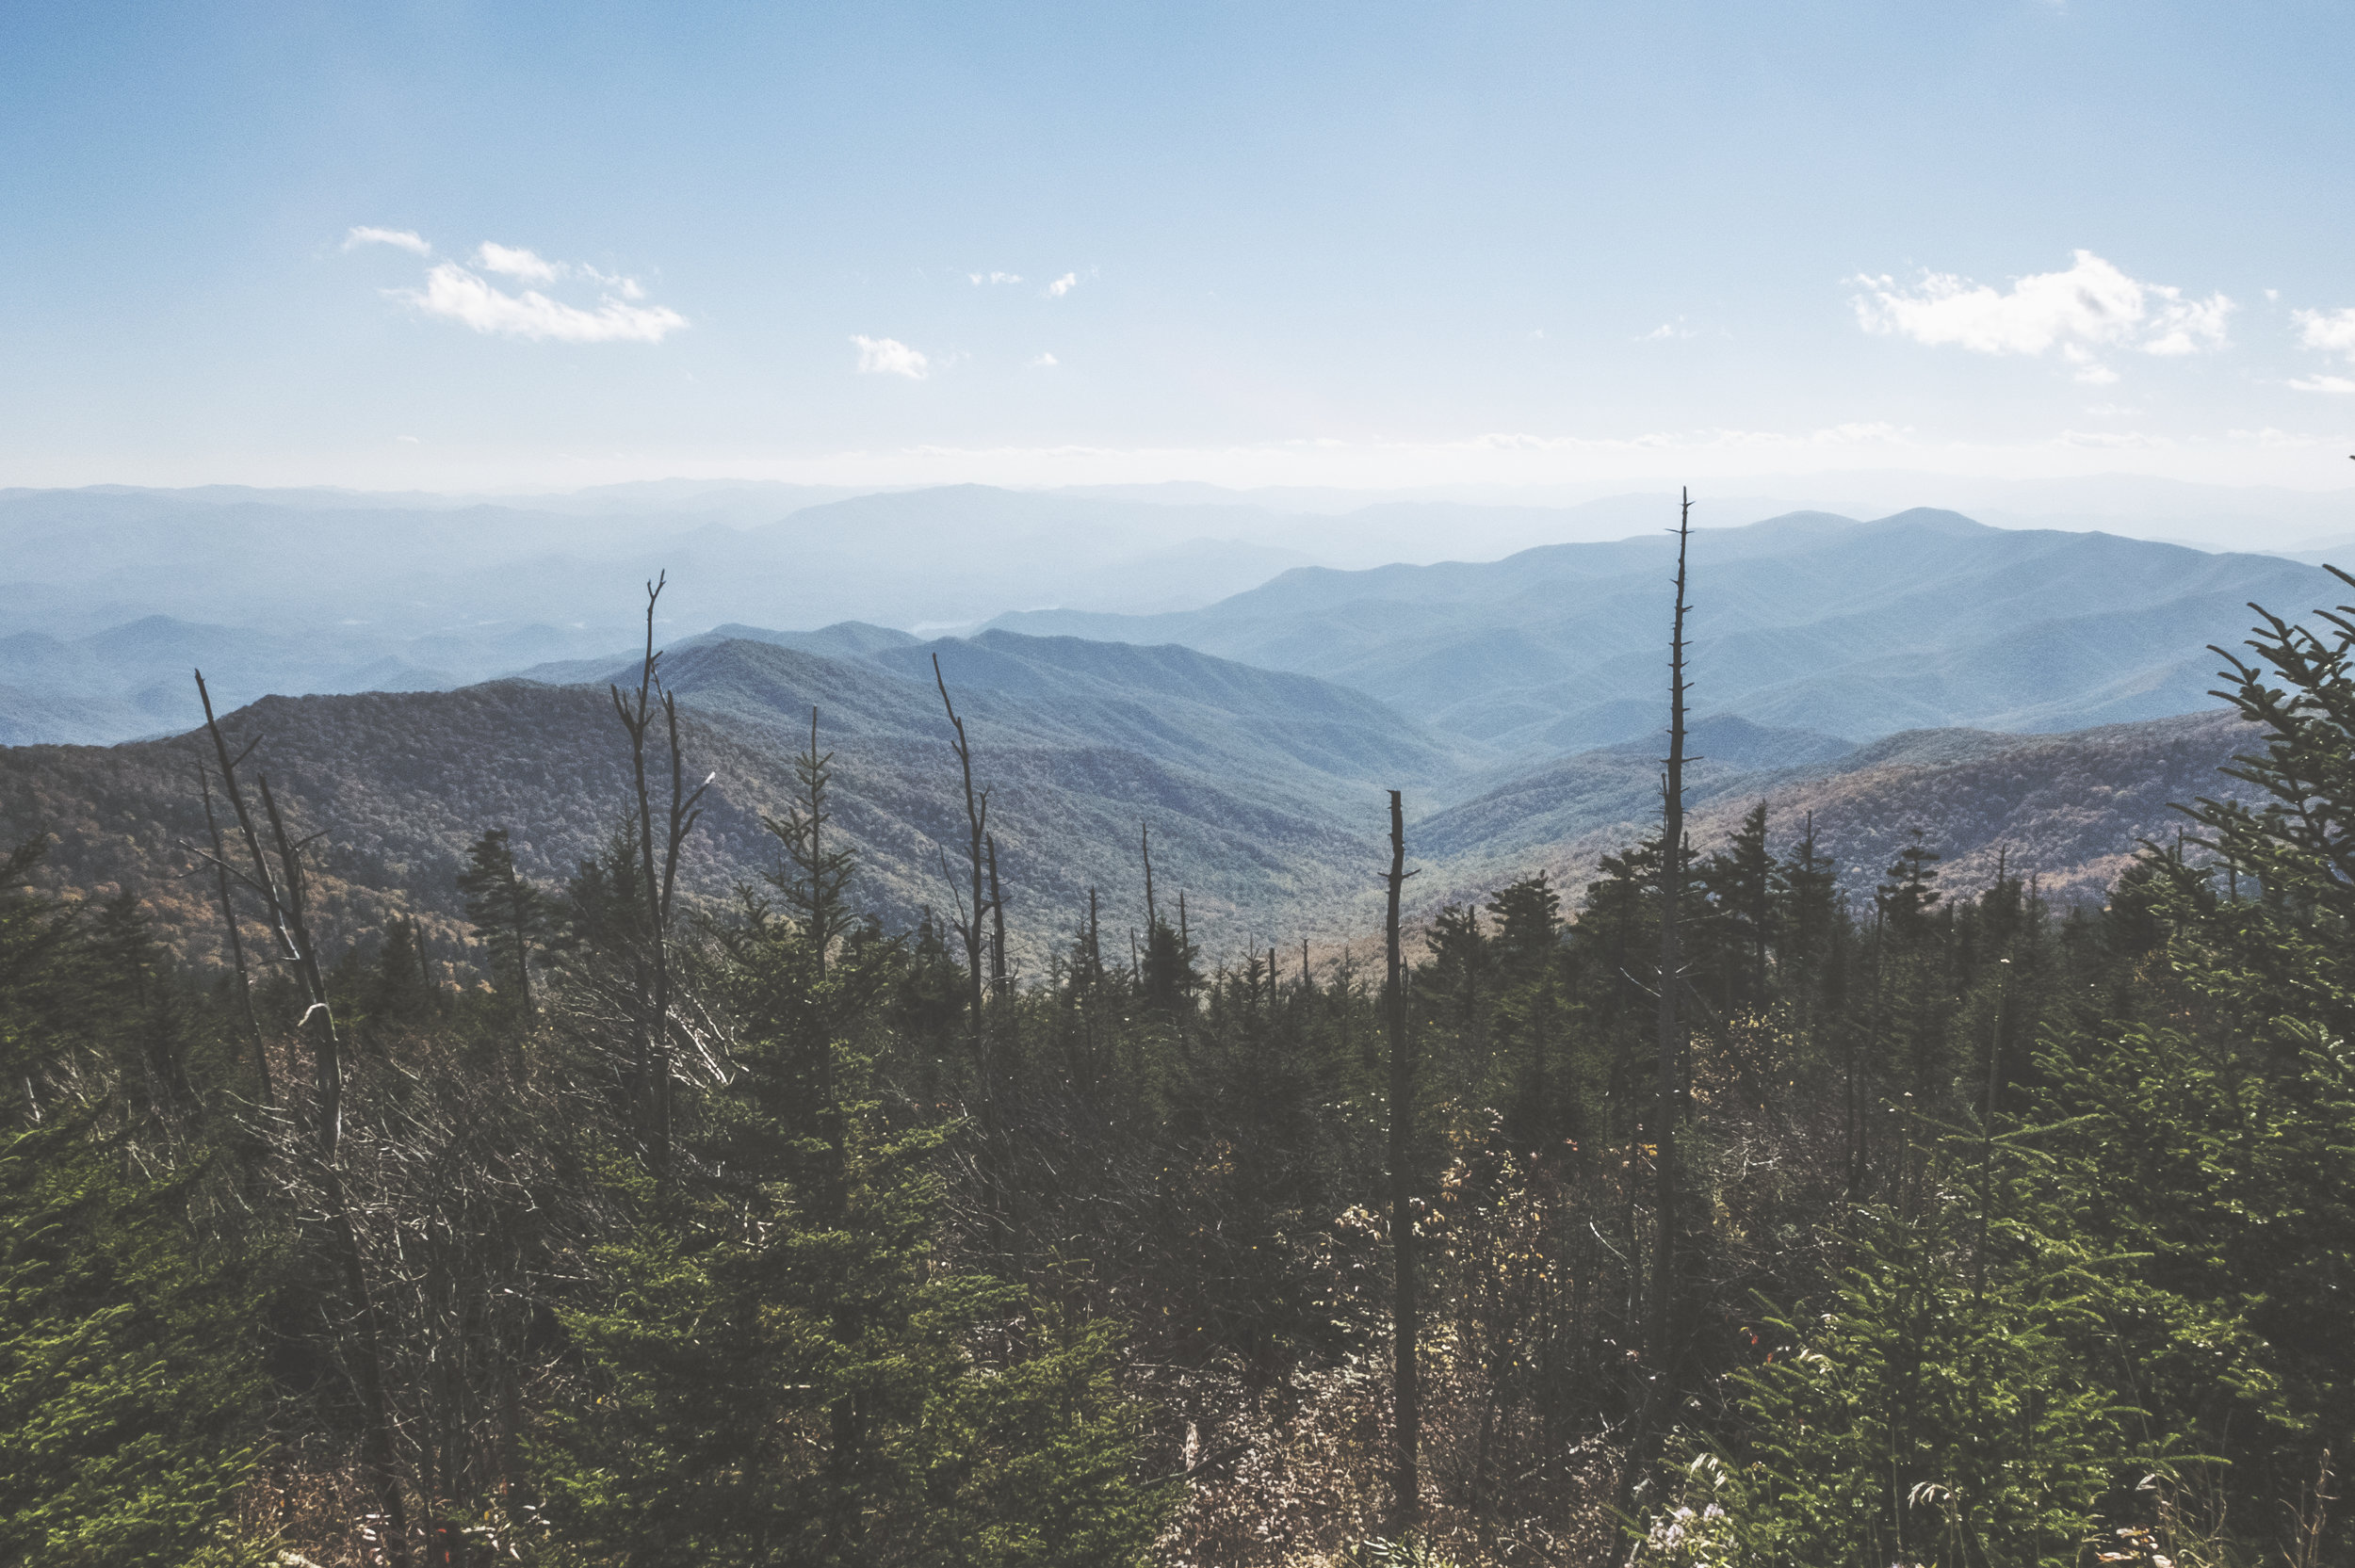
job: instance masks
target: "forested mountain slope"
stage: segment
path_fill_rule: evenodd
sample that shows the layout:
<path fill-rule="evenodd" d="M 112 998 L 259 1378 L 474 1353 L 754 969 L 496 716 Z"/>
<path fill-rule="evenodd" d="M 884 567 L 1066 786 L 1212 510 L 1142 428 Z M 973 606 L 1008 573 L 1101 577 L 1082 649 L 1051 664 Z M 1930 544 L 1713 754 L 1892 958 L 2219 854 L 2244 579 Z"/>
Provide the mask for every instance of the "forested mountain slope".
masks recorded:
<path fill-rule="evenodd" d="M 1707 724 L 1697 737 L 1705 760 L 1687 768 L 1688 833 L 1702 855 L 1721 849 L 1745 813 L 1766 801 L 1775 853 L 1788 855 L 1812 821 L 1819 855 L 1829 860 L 1851 895 L 1873 887 L 1917 830 L 1944 859 L 1941 879 L 1953 888 L 1976 891 L 1994 882 L 2000 855 L 2010 873 L 2039 879 L 2044 894 L 2061 903 L 2100 898 L 2143 840 L 2169 843 L 2185 820 L 2172 806 L 2201 798 L 2244 799 L 2246 787 L 2217 770 L 2253 744 L 2250 729 L 2228 710 L 2214 711 L 2057 735 L 2022 735 L 1951 729 L 1906 732 L 1839 756 L 1793 766 L 1736 767 L 1708 757 Z M 1444 865 L 1451 888 L 1465 897 L 1533 869 L 1548 869 L 1560 886 L 1581 886 L 1601 858 L 1657 830 L 1660 784 L 1656 747 L 1627 745 L 1562 759 L 1426 817 L 1415 829 L 1414 843 Z"/>
<path fill-rule="evenodd" d="M 2319 569 L 2268 556 L 2221 555 L 2103 534 L 1988 528 L 1952 512 L 1919 509 L 1867 523 L 1814 512 L 1693 535 L 1696 711 L 1826 731 L 1858 741 L 1909 728 L 1952 726 L 2053 731 L 2205 708 L 2215 661 L 2204 646 L 2244 637 L 2251 600 L 2295 614 L 2339 598 L 2338 585 Z M 1047 612 L 1000 618 L 1006 629 L 1183 644 L 1245 662 L 1309 672 L 1370 693 L 1444 732 L 1535 756 L 1632 738 L 1658 726 L 1659 628 L 1666 622 L 1672 542 L 1667 538 L 1540 547 L 1499 561 L 1341 572 L 1304 568 L 1206 609 L 1147 618 Z"/>
<path fill-rule="evenodd" d="M 1166 897 L 1182 888 L 1205 950 L 1353 933 L 1372 916 L 1383 787 L 1408 790 L 1411 856 L 1431 869 L 1409 901 L 1421 913 L 1542 867 L 1571 887 L 1605 854 L 1640 837 L 1657 809 L 1657 746 L 1635 741 L 1481 783 L 1457 755 L 1370 699 L 1308 678 L 1251 670 L 1178 648 L 1120 648 L 999 633 L 844 659 L 744 639 L 707 643 L 665 657 L 664 672 L 682 700 L 689 771 L 717 774 L 685 867 L 690 892 L 708 900 L 775 865 L 776 846 L 760 818 L 785 810 L 813 703 L 837 762 L 840 832 L 861 852 L 866 901 L 901 922 L 952 897 L 940 857 L 962 840 L 962 800 L 929 662 L 936 651 L 967 723 L 999 844 L 1014 943 L 1033 965 L 1069 931 L 1096 886 L 1114 932 L 1142 917 L 1139 824 L 1153 823 L 1157 881 Z M 554 881 L 601 847 L 627 802 L 627 752 L 603 686 L 501 681 L 453 691 L 264 700 L 230 719 L 305 828 L 324 832 L 325 909 L 339 941 L 364 941 L 396 912 L 421 912 L 445 945 L 459 939 L 457 876 L 468 842 L 488 827 L 510 827 L 526 874 Z M 1769 800 L 1776 843 L 1786 849 L 1811 810 L 1820 845 L 1852 892 L 1870 887 L 1915 827 L 1949 856 L 1948 880 L 1966 889 L 1990 880 L 1998 848 L 2058 896 L 2097 895 L 2141 836 L 2171 832 L 2168 802 L 2219 792 L 2216 769 L 2241 742 L 2220 713 L 2054 736 L 1941 731 L 1902 735 L 1855 752 L 1830 736 L 1718 719 L 1697 727 L 1693 840 L 1709 853 L 1757 799 Z M 0 750 L 0 842 L 53 833 L 47 881 L 93 895 L 138 885 L 174 945 L 202 954 L 216 941 L 216 919 L 184 845 L 202 841 L 193 736 L 103 749 L 44 746 Z"/>
<path fill-rule="evenodd" d="M 1139 826 L 1153 823 L 1157 877 L 1170 895 L 1185 889 L 1196 917 L 1240 945 L 1247 932 L 1315 930 L 1354 907 L 1372 861 L 1383 782 L 1422 786 L 1454 774 L 1452 755 L 1372 701 L 1303 677 L 1243 670 L 1183 650 L 1104 650 L 1126 673 L 1096 668 L 1087 645 L 1002 636 L 936 647 L 976 749 L 976 783 L 987 790 L 1018 947 L 1038 955 L 1080 916 L 1090 885 L 1102 888 L 1114 929 L 1144 903 Z M 306 828 L 325 831 L 329 918 L 354 938 L 403 909 L 431 913 L 447 940 L 460 904 L 453 882 L 469 840 L 488 827 L 509 827 L 527 875 L 558 880 L 603 845 L 628 800 L 627 752 L 604 687 L 500 681 L 449 692 L 268 699 L 238 712 L 226 726 L 238 740 L 263 736 L 256 759 Z M 662 667 L 682 703 L 688 769 L 718 775 L 685 867 L 690 890 L 708 899 L 775 865 L 776 848 L 760 818 L 785 810 L 813 703 L 820 710 L 820 744 L 837 753 L 840 832 L 861 853 L 867 900 L 900 922 L 952 897 L 939 856 L 963 841 L 962 798 L 927 649 L 909 649 L 905 673 L 771 644 L 734 639 L 683 650 Z M 135 881 L 154 903 L 169 937 L 206 951 L 215 921 L 181 845 L 202 840 L 194 736 L 107 748 L 30 747 L 0 751 L 0 841 L 46 831 L 57 838 L 47 876 L 92 893 Z"/>

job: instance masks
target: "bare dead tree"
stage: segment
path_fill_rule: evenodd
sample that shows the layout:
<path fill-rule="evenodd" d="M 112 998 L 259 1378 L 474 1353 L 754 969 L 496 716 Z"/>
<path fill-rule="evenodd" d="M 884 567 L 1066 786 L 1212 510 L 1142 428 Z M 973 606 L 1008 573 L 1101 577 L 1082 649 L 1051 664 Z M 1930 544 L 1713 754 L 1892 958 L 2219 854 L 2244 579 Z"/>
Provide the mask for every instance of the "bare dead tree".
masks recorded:
<path fill-rule="evenodd" d="M 700 801 L 717 772 L 690 790 L 685 787 L 675 694 L 661 687 L 657 674 L 660 655 L 654 645 L 655 610 L 667 580 L 666 573 L 647 584 L 646 632 L 640 683 L 632 700 L 616 685 L 609 687 L 614 711 L 630 740 L 639 826 L 638 843 L 648 928 L 648 995 L 638 1026 L 633 1071 L 643 1104 L 644 1131 L 650 1162 L 658 1176 L 667 1177 L 671 1166 L 674 1075 L 671 1061 L 672 974 L 668 943 L 677 868 L 683 845 L 701 814 Z M 665 724 L 670 779 L 659 873 L 657 868 L 653 792 L 648 780 L 647 745 L 658 705 Z"/>
<path fill-rule="evenodd" d="M 1141 849 L 1144 869 L 1145 899 L 1148 918 L 1147 926 L 1148 941 L 1151 931 L 1158 923 L 1149 845 L 1149 824 L 1141 824 Z"/>
<path fill-rule="evenodd" d="M 277 957 L 294 974 L 306 1004 L 300 1026 L 313 1044 L 317 1103 L 313 1108 L 311 1141 L 330 1245 L 342 1278 L 351 1327 L 348 1362 L 365 1414 L 362 1457 L 384 1523 L 383 1543 L 394 1568 L 406 1568 L 411 1560 L 407 1511 L 398 1472 L 396 1428 L 384 1378 L 380 1322 L 338 1158 L 341 1140 L 343 1067 L 332 1010 L 307 918 L 308 885 L 300 851 L 310 841 L 294 840 L 265 774 L 255 780 L 276 856 L 268 854 L 236 773 L 259 737 L 233 759 L 200 670 L 194 675 L 224 787 L 252 869 L 248 874 L 217 852 L 205 857 L 262 900 L 278 946 Z"/>
<path fill-rule="evenodd" d="M 1088 968 L 1087 982 L 1092 991 L 1101 986 L 1103 975 L 1103 965 L 1099 944 L 1098 901 L 1097 888 L 1091 886 L 1089 890 L 1089 908 L 1086 944 Z"/>
<path fill-rule="evenodd" d="M 1679 1124 L 1686 1110 L 1685 1026 L 1677 1003 L 1684 979 L 1680 924 L 1684 865 L 1682 779 L 1686 733 L 1685 625 L 1690 501 L 1687 491 L 1681 495 L 1672 623 L 1669 748 L 1663 776 L 1662 898 L 1657 1020 L 1655 1100 L 1652 1120 L 1655 1186 L 1655 1235 L 1642 1366 L 1647 1379 L 1619 1486 L 1623 1502 L 1648 1469 L 1677 1391 L 1680 1361 L 1677 1301 L 1680 1177 L 1677 1142 Z"/>
<path fill-rule="evenodd" d="M 946 687 L 937 654 L 933 655 L 935 682 L 953 733 L 952 749 L 959 762 L 968 829 L 966 857 L 970 886 L 969 916 L 959 924 L 967 958 L 969 1024 L 980 1108 L 981 1146 L 978 1163 L 982 1204 L 1002 1245 L 1011 1248 L 1015 1231 L 1008 1185 L 1002 1178 L 1006 1157 L 999 1101 L 998 1060 L 991 1041 L 983 990 L 983 920 L 986 910 L 999 921 L 999 984 L 1002 986 L 1002 914 L 995 909 L 996 887 L 987 823 L 989 792 L 974 788 L 970 743 Z M 990 880 L 985 902 L 984 876 Z"/>
<path fill-rule="evenodd" d="M 1393 1387 L 1394 1446 L 1391 1528 L 1403 1533 L 1420 1522 L 1420 1447 L 1419 1303 L 1411 1169 L 1414 1061 L 1406 1023 L 1400 923 L 1401 891 L 1405 878 L 1402 793 L 1393 789 L 1389 795 L 1391 859 L 1387 878 L 1387 974 L 1385 1004 L 1389 1060 L 1389 1093 L 1388 1144 L 1391 1236 L 1394 1257 L 1393 1325 Z"/>
<path fill-rule="evenodd" d="M 968 831 L 968 853 L 971 887 L 970 919 L 963 924 L 960 933 L 966 947 L 970 1024 L 977 1056 L 981 1051 L 983 1035 L 983 990 L 981 920 L 984 907 L 984 862 L 988 801 L 986 790 L 977 793 L 973 781 L 970 747 L 961 718 L 956 714 L 942 674 L 937 655 L 932 655 L 937 687 L 954 734 L 952 749 L 960 764 Z"/>
<path fill-rule="evenodd" d="M 274 1109 L 275 1100 L 266 1042 L 255 1004 L 240 930 L 234 905 L 232 875 L 228 864 L 224 839 L 213 805 L 208 771 L 201 758 L 196 768 L 211 848 L 218 899 L 224 924 L 234 974 L 253 1050 L 259 1088 L 259 1101 L 266 1112 Z"/>
<path fill-rule="evenodd" d="M 994 1003 L 1002 1010 L 1010 995 L 1003 902 L 999 882 L 994 833 L 985 839 L 989 898 L 993 926 L 991 944 L 991 990 Z"/>

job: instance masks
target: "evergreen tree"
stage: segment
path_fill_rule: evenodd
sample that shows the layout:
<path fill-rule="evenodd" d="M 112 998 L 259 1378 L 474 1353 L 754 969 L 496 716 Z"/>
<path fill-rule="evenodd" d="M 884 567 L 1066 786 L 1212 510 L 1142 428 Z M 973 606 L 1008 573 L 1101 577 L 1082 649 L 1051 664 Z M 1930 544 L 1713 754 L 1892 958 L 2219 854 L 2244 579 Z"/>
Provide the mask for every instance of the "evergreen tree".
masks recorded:
<path fill-rule="evenodd" d="M 1502 991 L 1498 1008 L 1502 1034 L 1512 1043 L 1514 1059 L 1505 1092 L 1507 1141 L 1524 1151 L 1555 1141 L 1562 1123 L 1556 1109 L 1562 1090 L 1556 1058 L 1561 1052 L 1566 1025 L 1561 981 L 1562 930 L 1559 897 L 1544 871 L 1507 884 L 1486 906 L 1498 928 L 1492 946 Z"/>
<path fill-rule="evenodd" d="M 1768 952 L 1774 938 L 1774 895 L 1781 867 L 1767 848 L 1768 805 L 1762 800 L 1736 829 L 1726 850 L 1713 856 L 1698 868 L 1698 880 L 1710 901 L 1711 919 L 1706 929 L 1717 970 L 1723 1011 L 1730 1016 L 1737 1007 L 1764 1007 L 1769 992 Z"/>
<path fill-rule="evenodd" d="M 701 1129 L 685 1141 L 694 1180 L 663 1193 L 626 1161 L 612 1166 L 631 1222 L 599 1250 L 605 1288 L 563 1316 L 600 1398 L 560 1414 L 541 1453 L 550 1514 L 567 1551 L 639 1565 L 1004 1563 L 1058 1568 L 1137 1562 L 1164 1513 L 1164 1498 L 1134 1482 L 1136 1415 L 1112 1385 L 1113 1330 L 1036 1306 L 1019 1286 L 940 1264 L 940 1154 L 949 1128 L 895 1124 L 875 1096 L 884 1004 L 903 966 L 898 946 L 851 914 L 822 835 L 824 760 L 815 760 L 808 818 L 775 825 L 789 865 L 774 881 L 788 913 L 747 892 L 735 923 L 720 930 L 712 990 L 734 1012 L 737 1071 L 703 1106 Z M 1016 1347 L 983 1329 L 1013 1317 L 1029 1323 Z"/>
<path fill-rule="evenodd" d="M 1442 907 L 1433 918 L 1429 941 L 1432 953 L 1432 992 L 1451 999 L 1447 1021 L 1469 1045 L 1476 1044 L 1482 1037 L 1482 994 L 1490 982 L 1493 956 L 1489 940 L 1480 926 L 1479 910 L 1451 903 Z"/>
<path fill-rule="evenodd" d="M 1954 1267 L 1973 1247 L 1977 1206 L 1940 1193 L 1915 1213 L 1873 1208 L 1859 1215 L 1855 1259 L 1817 1315 L 1770 1318 L 1747 1331 L 1762 1354 L 1740 1379 L 1746 1445 L 1724 1463 L 1702 1451 L 1683 1508 L 1654 1526 L 1636 1559 L 1642 1563 L 1736 1563 L 1762 1568 L 1877 1568 L 1892 1562 L 1943 1568 L 2076 1562 L 2118 1473 L 2140 1462 L 2127 1435 L 2128 1408 L 2082 1350 L 2102 1325 L 2100 1267 L 2078 1242 L 2015 1221 L 1976 1273 Z"/>
<path fill-rule="evenodd" d="M 467 866 L 456 880 L 475 935 L 494 956 L 493 971 L 499 988 L 512 992 L 520 1010 L 528 1014 L 532 1010 L 530 966 L 533 951 L 544 939 L 549 922 L 545 897 L 516 871 L 508 828 L 488 829 L 469 847 Z"/>
<path fill-rule="evenodd" d="M 135 1177 L 90 1140 L 87 1119 L 66 1118 L 0 1137 L 0 1560 L 61 1568 L 181 1568 L 265 1561 L 265 1553 L 238 1544 L 230 1527 L 236 1493 L 253 1469 L 258 1437 L 253 1301 L 230 1260 L 209 1254 L 191 1240 L 186 1220 L 188 1183 Z"/>
<path fill-rule="evenodd" d="M 387 923 L 386 931 L 365 984 L 360 1006 L 362 1013 L 376 1026 L 396 1026 L 413 1028 L 433 1013 L 439 997 L 438 989 L 430 984 L 421 928 L 414 918 L 397 917 Z"/>

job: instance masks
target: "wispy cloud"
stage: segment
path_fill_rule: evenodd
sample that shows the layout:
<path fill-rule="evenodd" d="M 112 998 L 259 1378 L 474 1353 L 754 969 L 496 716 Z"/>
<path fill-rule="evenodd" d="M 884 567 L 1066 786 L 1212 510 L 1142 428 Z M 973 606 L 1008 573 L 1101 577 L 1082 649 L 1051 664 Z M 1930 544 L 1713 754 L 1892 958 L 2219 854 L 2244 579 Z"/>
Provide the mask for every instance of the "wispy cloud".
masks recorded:
<path fill-rule="evenodd" d="M 2355 379 L 2328 375 L 2316 375 L 2310 377 L 2293 379 L 2284 383 L 2293 389 L 2307 392 L 2340 396 L 2355 394 Z"/>
<path fill-rule="evenodd" d="M 1076 272 L 1068 272 L 1048 283 L 1046 291 L 1049 298 L 1060 298 L 1069 293 L 1079 285 L 1080 280 Z"/>
<path fill-rule="evenodd" d="M 932 363 L 923 352 L 894 339 L 854 335 L 850 340 L 858 349 L 858 371 L 868 374 L 891 374 L 920 380 L 929 377 Z"/>
<path fill-rule="evenodd" d="M 428 268 L 421 287 L 388 289 L 385 293 L 427 316 L 458 322 L 481 334 L 573 343 L 657 342 L 689 325 L 687 318 L 669 307 L 645 303 L 645 291 L 636 279 L 602 272 L 587 265 L 550 261 L 527 249 L 483 241 L 475 251 L 470 264 L 444 260 Z M 433 247 L 414 233 L 363 227 L 349 230 L 344 248 L 383 243 L 430 259 Z M 593 304 L 570 303 L 532 286 L 510 293 L 485 274 L 512 279 L 522 284 L 586 283 L 597 291 Z"/>
<path fill-rule="evenodd" d="M 1640 335 L 1639 341 L 1665 341 L 1689 339 L 1697 335 L 1699 330 L 1690 325 L 1686 317 L 1680 315 L 1672 321 L 1665 322 L 1648 332 Z"/>
<path fill-rule="evenodd" d="M 1043 351 L 1028 362 L 1030 367 L 1036 368 L 1053 367 L 1059 364 L 1059 361 L 1051 352 Z"/>
<path fill-rule="evenodd" d="M 1004 271 L 994 270 L 986 272 L 971 272 L 967 274 L 971 283 L 977 286 L 984 284 L 1008 284 L 1018 283 L 1023 281 L 1021 275 Z"/>
<path fill-rule="evenodd" d="M 478 247 L 475 265 L 482 269 L 530 283 L 552 283 L 560 276 L 560 268 L 528 249 L 505 247 L 495 242 L 485 241 Z"/>
<path fill-rule="evenodd" d="M 354 226 L 348 231 L 342 249 L 347 252 L 364 245 L 385 245 L 407 251 L 420 257 L 430 256 L 431 246 L 416 233 L 368 226 Z"/>
<path fill-rule="evenodd" d="M 2188 355 L 2225 346 L 2227 318 L 2237 305 L 2221 292 L 2202 299 L 2186 298 L 2181 288 L 2136 280 L 2108 261 L 2081 249 L 2067 270 L 2020 277 L 2005 291 L 1952 274 L 1926 272 L 1917 286 L 1902 287 L 1890 276 L 1861 276 L 1851 281 L 1864 290 L 1853 299 L 1860 323 L 1867 331 L 1906 337 L 1930 347 L 1957 347 L 1975 353 L 2038 357 L 2058 346 L 2083 380 L 2101 385 L 2118 379 L 2093 353 L 2097 348 L 2120 348 L 2161 357 Z"/>
<path fill-rule="evenodd" d="M 457 321 L 482 334 L 577 343 L 629 342 L 655 343 L 688 325 L 687 318 L 668 307 L 635 303 L 609 294 L 592 310 L 563 302 L 533 289 L 512 295 L 455 263 L 442 263 L 430 269 L 424 289 L 392 291 L 425 315 Z"/>

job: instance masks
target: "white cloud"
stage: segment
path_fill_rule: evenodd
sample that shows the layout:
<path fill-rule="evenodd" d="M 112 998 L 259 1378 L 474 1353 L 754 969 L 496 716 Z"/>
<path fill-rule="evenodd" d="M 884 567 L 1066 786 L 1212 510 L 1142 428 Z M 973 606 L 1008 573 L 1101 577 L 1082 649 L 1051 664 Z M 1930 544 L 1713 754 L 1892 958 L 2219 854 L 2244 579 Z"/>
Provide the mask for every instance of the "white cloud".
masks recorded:
<path fill-rule="evenodd" d="M 1660 341 L 1690 339 L 1697 335 L 1697 330 L 1689 325 L 1686 317 L 1681 315 L 1673 321 L 1664 323 L 1648 332 L 1641 335 L 1638 341 Z"/>
<path fill-rule="evenodd" d="M 530 283 L 552 283 L 560 276 L 560 268 L 527 249 L 510 248 L 486 240 L 477 249 L 476 265 L 483 269 Z M 591 273 L 601 282 L 612 283 L 619 280 L 607 280 Z"/>
<path fill-rule="evenodd" d="M 1019 283 L 1023 281 L 1021 275 L 1009 272 L 993 270 L 988 272 L 974 272 L 966 274 L 973 285 Z"/>
<path fill-rule="evenodd" d="M 546 260 L 529 250 L 483 241 L 468 264 L 446 260 L 428 268 L 422 288 L 391 289 L 384 292 L 427 315 L 456 321 L 482 334 L 578 343 L 657 342 L 690 324 L 682 315 L 667 307 L 646 304 L 643 287 L 633 278 L 607 274 L 588 266 Z M 568 280 L 585 281 L 600 290 L 594 307 L 563 301 L 531 287 L 511 294 L 484 276 L 488 272 L 528 283 L 550 284 Z M 344 250 L 365 244 L 388 244 L 426 259 L 432 254 L 431 245 L 414 233 L 361 227 L 349 232 Z"/>
<path fill-rule="evenodd" d="M 1080 280 L 1076 272 L 1068 272 L 1050 283 L 1047 287 L 1047 292 L 1049 297 L 1060 298 L 1068 293 L 1079 285 Z"/>
<path fill-rule="evenodd" d="M 689 324 L 685 317 L 667 307 L 640 304 L 609 294 L 602 297 L 593 310 L 559 301 L 534 289 L 510 295 L 459 264 L 443 262 L 429 270 L 425 288 L 388 291 L 426 315 L 457 321 L 482 334 L 578 343 L 656 342 Z"/>
<path fill-rule="evenodd" d="M 346 252 L 367 244 L 385 245 L 407 251 L 420 257 L 430 256 L 431 246 L 414 232 L 392 230 L 369 226 L 355 226 L 349 230 L 342 248 Z"/>
<path fill-rule="evenodd" d="M 2117 378 L 2091 359 L 2091 348 L 2123 348 L 2159 356 L 2181 356 L 2224 346 L 2226 319 L 2237 305 L 2221 292 L 2201 299 L 2187 299 L 2175 287 L 2135 280 L 2107 261 L 2081 249 L 2067 270 L 2018 278 L 2006 293 L 1952 274 L 1925 273 L 1918 287 L 1901 288 L 1891 276 L 1861 276 L 1852 281 L 1867 291 L 1853 299 L 1860 326 L 1870 332 L 1903 336 L 1931 347 L 1952 346 L 1983 354 L 2039 356 L 2057 345 L 2081 367 L 2078 380 L 2101 383 Z"/>
<path fill-rule="evenodd" d="M 2295 311 L 2292 317 L 2300 325 L 2302 345 L 2310 348 L 2355 355 L 2355 306 L 2334 312 L 2305 310 Z"/>
<path fill-rule="evenodd" d="M 869 374 L 894 374 L 919 380 L 928 378 L 932 363 L 923 352 L 891 338 L 873 338 L 854 334 L 850 340 L 859 349 L 858 371 Z"/>
<path fill-rule="evenodd" d="M 1060 363 L 1051 352 L 1043 351 L 1027 363 L 1031 367 L 1037 368 L 1054 367 Z"/>
<path fill-rule="evenodd" d="M 2317 375 L 2311 377 L 2289 380 L 2285 384 L 2296 390 L 2331 395 L 2345 395 L 2355 394 L 2355 380 L 2332 375 Z"/>

